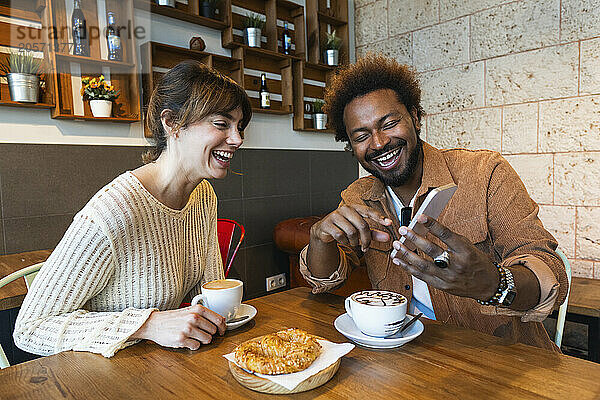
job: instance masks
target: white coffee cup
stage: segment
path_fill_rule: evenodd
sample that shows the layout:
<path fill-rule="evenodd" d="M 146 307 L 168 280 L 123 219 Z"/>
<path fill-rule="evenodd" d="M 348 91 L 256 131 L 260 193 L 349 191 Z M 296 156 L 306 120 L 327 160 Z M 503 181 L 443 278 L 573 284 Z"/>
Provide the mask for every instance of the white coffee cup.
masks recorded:
<path fill-rule="evenodd" d="M 220 279 L 204 283 L 201 289 L 202 293 L 195 296 L 190 303 L 193 305 L 200 304 L 224 317 L 228 321 L 235 317 L 241 303 L 243 295 L 243 282 L 235 279 Z"/>
<path fill-rule="evenodd" d="M 345 309 L 356 325 L 364 334 L 376 337 L 387 337 L 396 333 L 400 328 L 406 316 L 407 304 L 407 299 L 401 294 L 389 291 L 379 290 L 365 290 L 353 294 L 345 299 Z"/>

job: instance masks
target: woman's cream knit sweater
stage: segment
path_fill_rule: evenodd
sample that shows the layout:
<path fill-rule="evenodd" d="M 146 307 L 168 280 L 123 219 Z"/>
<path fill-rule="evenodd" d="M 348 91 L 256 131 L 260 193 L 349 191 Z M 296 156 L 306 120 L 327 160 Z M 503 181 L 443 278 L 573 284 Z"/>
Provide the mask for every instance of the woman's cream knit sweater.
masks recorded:
<path fill-rule="evenodd" d="M 217 218 L 217 198 L 210 184 L 205 180 L 193 191 L 186 206 L 181 210 L 170 209 L 154 198 L 131 172 L 126 172 L 98 192 L 76 216 L 61 241 L 40 270 L 24 301 L 16 321 L 14 339 L 19 348 L 41 355 L 48 355 L 68 350 L 89 351 L 111 357 L 120 349 L 136 342 L 127 339 L 142 326 L 152 311 L 177 308 L 188 292 L 194 296 L 204 282 L 223 277 L 222 263 L 219 251 L 216 226 Z"/>

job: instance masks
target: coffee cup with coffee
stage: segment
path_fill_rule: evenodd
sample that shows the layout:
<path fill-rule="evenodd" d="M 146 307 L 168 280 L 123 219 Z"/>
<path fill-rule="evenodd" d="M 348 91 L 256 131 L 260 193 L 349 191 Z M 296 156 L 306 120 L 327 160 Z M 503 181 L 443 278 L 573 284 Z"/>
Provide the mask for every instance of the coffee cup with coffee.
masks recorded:
<path fill-rule="evenodd" d="M 200 304 L 224 317 L 228 321 L 234 318 L 240 307 L 243 295 L 243 282 L 235 279 L 218 279 L 203 284 L 201 289 L 202 293 L 194 297 L 191 302 L 192 305 Z"/>
<path fill-rule="evenodd" d="M 345 307 L 348 314 L 353 320 L 357 327 L 366 335 L 377 337 L 387 337 L 396 333 L 400 328 L 406 316 L 407 304 L 407 299 L 401 294 L 389 291 L 377 290 L 364 290 L 366 291 L 357 292 L 345 299 Z"/>

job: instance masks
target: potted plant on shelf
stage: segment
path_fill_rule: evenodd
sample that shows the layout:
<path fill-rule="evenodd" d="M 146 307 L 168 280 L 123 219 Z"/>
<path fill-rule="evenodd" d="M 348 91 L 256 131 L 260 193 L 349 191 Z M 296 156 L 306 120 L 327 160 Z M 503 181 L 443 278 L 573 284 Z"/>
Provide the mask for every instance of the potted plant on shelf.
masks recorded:
<path fill-rule="evenodd" d="M 321 130 L 326 129 L 327 119 L 327 115 L 323 111 L 324 101 L 320 99 L 316 99 L 312 104 L 312 108 L 313 114 L 312 113 L 313 123 L 314 129 Z"/>
<path fill-rule="evenodd" d="M 103 75 L 98 76 L 100 77 L 94 78 L 86 77 L 82 78 L 82 83 L 81 94 L 84 100 L 89 100 L 92 113 L 94 117 L 111 117 L 113 101 L 117 99 L 120 95 L 120 91 L 115 91 L 114 87 L 108 83 Z"/>
<path fill-rule="evenodd" d="M 37 103 L 39 100 L 40 86 L 40 80 L 42 73 L 42 60 L 34 57 L 33 53 L 29 51 L 21 51 L 17 52 L 11 52 L 6 60 L 0 66 L 0 70 L 3 76 L 7 78 L 11 100 L 16 102 Z"/>
<path fill-rule="evenodd" d="M 337 66 L 339 61 L 339 50 L 341 46 L 342 42 L 341 38 L 336 36 L 336 30 L 330 33 L 326 33 L 325 54 L 325 60 L 327 65 Z"/>
<path fill-rule="evenodd" d="M 220 0 L 200 0 L 200 15 L 206 17 L 213 19 L 215 19 L 216 15 L 216 11 L 220 3 Z"/>
<path fill-rule="evenodd" d="M 261 32 L 265 25 L 265 21 L 260 14 L 248 13 L 243 21 L 244 29 L 244 36 L 246 44 L 251 47 L 261 47 Z"/>

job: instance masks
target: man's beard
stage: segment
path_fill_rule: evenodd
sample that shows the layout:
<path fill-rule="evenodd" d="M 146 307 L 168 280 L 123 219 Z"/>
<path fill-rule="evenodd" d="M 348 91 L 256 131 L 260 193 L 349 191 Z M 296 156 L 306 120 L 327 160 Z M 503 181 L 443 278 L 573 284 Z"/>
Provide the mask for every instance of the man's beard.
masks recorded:
<path fill-rule="evenodd" d="M 366 170 L 381 181 L 387 186 L 396 187 L 402 186 L 412 178 L 417 168 L 422 151 L 422 140 L 417 136 L 417 142 L 415 147 L 409 156 L 408 160 L 404 166 L 400 165 L 391 171 L 383 172 L 376 168 L 371 168 L 369 162 L 378 156 L 392 150 L 402 143 L 402 139 L 394 145 L 388 144 L 380 151 L 365 156 L 366 166 L 362 165 Z M 402 145 L 406 146 L 406 140 Z"/>

